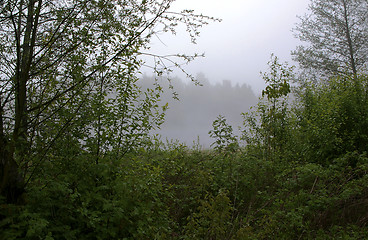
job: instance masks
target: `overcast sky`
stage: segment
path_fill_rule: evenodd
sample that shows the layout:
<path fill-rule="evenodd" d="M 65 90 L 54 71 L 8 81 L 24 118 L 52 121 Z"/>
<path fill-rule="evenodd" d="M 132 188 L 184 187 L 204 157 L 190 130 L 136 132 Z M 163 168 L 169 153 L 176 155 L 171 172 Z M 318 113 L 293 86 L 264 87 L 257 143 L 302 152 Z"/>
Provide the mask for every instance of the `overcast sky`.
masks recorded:
<path fill-rule="evenodd" d="M 283 61 L 291 62 L 290 53 L 299 43 L 294 37 L 291 30 L 298 21 L 297 15 L 302 15 L 306 12 L 309 0 L 195 0 L 177 0 L 173 5 L 173 10 L 188 9 L 193 9 L 198 13 L 220 18 L 224 21 L 205 26 L 201 31 L 201 36 L 198 40 L 196 45 L 190 44 L 190 38 L 181 29 L 175 37 L 168 34 L 160 36 L 165 45 L 155 38 L 152 44 L 152 52 L 161 54 L 172 53 L 205 53 L 206 57 L 195 61 L 185 68 L 194 75 L 199 72 L 203 72 L 210 81 L 217 82 L 224 80 L 230 80 L 234 83 L 247 83 L 258 93 L 264 88 L 263 81 L 260 77 L 260 71 L 266 71 L 268 61 L 272 52 Z"/>

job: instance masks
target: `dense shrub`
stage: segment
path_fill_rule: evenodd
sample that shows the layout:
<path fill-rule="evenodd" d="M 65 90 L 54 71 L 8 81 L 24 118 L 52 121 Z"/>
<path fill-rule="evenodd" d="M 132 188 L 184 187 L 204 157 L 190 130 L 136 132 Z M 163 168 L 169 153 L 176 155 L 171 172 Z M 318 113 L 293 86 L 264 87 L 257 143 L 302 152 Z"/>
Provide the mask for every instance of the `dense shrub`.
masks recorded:
<path fill-rule="evenodd" d="M 333 79 L 327 86 L 309 86 L 301 93 L 298 108 L 283 108 L 282 121 L 276 121 L 272 124 L 287 122 L 291 130 L 287 138 L 283 135 L 275 135 L 283 140 L 283 145 L 271 144 L 273 157 L 264 153 L 271 142 L 263 141 L 253 141 L 243 148 L 224 147 L 216 150 L 202 150 L 198 147 L 191 149 L 179 143 L 163 144 L 153 142 L 117 158 L 113 151 L 107 152 L 96 162 L 94 156 L 78 147 L 78 142 L 59 143 L 63 150 L 47 156 L 47 161 L 39 161 L 40 167 L 28 184 L 23 205 L 7 204 L 4 199 L 0 199 L 0 239 L 295 239 L 364 239 L 368 233 L 368 202 L 367 107 L 367 77 L 360 77 L 355 82 L 350 79 Z M 228 131 L 227 124 L 217 124 L 215 130 L 219 133 Z M 260 131 L 262 126 L 249 124 L 248 128 L 254 126 Z M 257 113 L 268 114 L 266 109 Z M 225 123 L 223 118 L 216 123 Z"/>

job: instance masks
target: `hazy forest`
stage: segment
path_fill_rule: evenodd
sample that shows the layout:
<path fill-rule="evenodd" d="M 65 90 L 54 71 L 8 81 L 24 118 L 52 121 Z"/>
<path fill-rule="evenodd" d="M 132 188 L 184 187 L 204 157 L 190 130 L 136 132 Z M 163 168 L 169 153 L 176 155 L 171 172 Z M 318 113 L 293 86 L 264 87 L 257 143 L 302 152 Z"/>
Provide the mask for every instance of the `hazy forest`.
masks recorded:
<path fill-rule="evenodd" d="M 185 26 L 191 41 L 195 43 L 203 26 L 222 20 L 190 10 L 173 12 L 170 8 L 174 0 L 9 0 L 0 2 L 0 239 L 209 239 L 367 239 L 368 232 L 368 2 L 364 0 L 311 0 L 306 16 L 301 16 L 293 31 L 303 44 L 290 53 L 297 66 L 291 66 L 271 53 L 268 68 L 261 76 L 266 85 L 260 96 L 256 96 L 248 85 L 232 85 L 229 80 L 214 85 L 202 74 L 186 73 L 187 80 L 179 79 L 171 74 L 173 69 L 184 70 L 182 66 L 195 60 L 202 55 L 152 55 L 147 51 L 154 35 L 165 32 L 175 34 L 177 26 Z M 143 75 L 141 70 L 144 65 L 143 56 L 153 59 L 152 75 Z"/>
<path fill-rule="evenodd" d="M 242 85 L 237 84 L 233 86 L 229 80 L 225 80 L 221 83 L 214 84 L 209 82 L 204 74 L 200 73 L 194 77 L 202 86 L 198 86 L 192 82 L 186 82 L 179 78 L 172 79 L 172 84 L 178 99 L 173 98 L 172 91 L 162 92 L 161 101 L 168 104 L 168 108 L 165 113 L 165 121 L 158 129 L 150 134 L 154 135 L 159 134 L 159 139 L 163 142 L 178 142 L 183 143 L 189 147 L 196 145 L 205 149 L 209 148 L 213 141 L 208 133 L 212 128 L 212 122 L 220 115 L 224 116 L 229 124 L 234 128 L 234 132 L 240 134 L 240 132 L 236 127 L 242 125 L 243 120 L 241 113 L 249 110 L 252 106 L 257 104 L 258 98 L 249 85 L 244 84 Z M 143 76 L 140 80 L 142 89 L 149 87 L 154 81 L 154 77 Z M 169 88 L 169 82 L 163 82 L 164 87 Z"/>

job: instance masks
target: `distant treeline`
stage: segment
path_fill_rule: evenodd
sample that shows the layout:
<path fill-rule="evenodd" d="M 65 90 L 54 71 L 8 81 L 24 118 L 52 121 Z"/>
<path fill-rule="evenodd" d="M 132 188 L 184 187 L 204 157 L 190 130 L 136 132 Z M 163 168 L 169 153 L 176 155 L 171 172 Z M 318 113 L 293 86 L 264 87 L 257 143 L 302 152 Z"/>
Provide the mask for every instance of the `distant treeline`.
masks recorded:
<path fill-rule="evenodd" d="M 164 91 L 162 98 L 162 103 L 168 103 L 169 108 L 166 113 L 165 121 L 160 130 L 153 132 L 161 135 L 162 140 L 178 140 L 190 145 L 199 139 L 199 144 L 205 147 L 209 147 L 213 140 L 209 136 L 208 132 L 212 129 L 212 122 L 220 115 L 225 116 L 229 124 L 232 125 L 235 132 L 237 131 L 238 127 L 242 125 L 242 118 L 240 113 L 247 112 L 249 108 L 257 103 L 258 98 L 249 85 L 245 84 L 239 85 L 240 84 L 233 85 L 230 80 L 225 80 L 220 83 L 212 83 L 201 73 L 196 76 L 196 78 L 202 86 L 199 86 L 192 82 L 186 82 L 176 77 L 171 80 L 173 91 Z M 145 75 L 140 80 L 143 89 L 151 86 L 154 81 L 154 77 Z M 161 78 L 160 83 L 165 89 L 169 86 L 169 82 Z M 173 99 L 173 92 L 177 93 L 179 100 Z"/>

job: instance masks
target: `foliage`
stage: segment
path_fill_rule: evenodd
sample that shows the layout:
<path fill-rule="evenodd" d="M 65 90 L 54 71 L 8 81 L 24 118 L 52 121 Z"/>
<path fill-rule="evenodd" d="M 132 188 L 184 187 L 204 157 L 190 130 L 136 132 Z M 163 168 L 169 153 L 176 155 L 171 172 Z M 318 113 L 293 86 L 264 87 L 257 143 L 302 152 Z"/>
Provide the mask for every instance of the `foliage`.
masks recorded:
<path fill-rule="evenodd" d="M 366 72 L 366 68 L 368 52 L 368 48 L 366 39 L 368 35 L 367 20 L 367 1 L 363 0 L 341 0 L 337 1 L 331 0 L 312 0 L 309 6 L 309 13 L 302 17 L 294 30 L 297 38 L 306 43 L 298 47 L 292 54 L 294 58 L 299 64 L 302 69 L 307 70 L 309 79 L 314 75 L 325 77 L 325 80 L 336 75 L 345 75 L 343 76 L 356 75 L 362 72 Z M 317 78 L 316 80 L 322 80 Z"/>
<path fill-rule="evenodd" d="M 231 225 L 231 215 L 232 209 L 230 200 L 227 195 L 226 192 L 220 191 L 216 197 L 208 196 L 203 200 L 198 208 L 198 212 L 193 213 L 189 218 L 189 221 L 186 227 L 186 231 L 189 233 L 186 236 L 187 239 L 226 239 L 229 234 L 229 232 Z"/>
<path fill-rule="evenodd" d="M 290 86 L 289 82 L 292 77 L 294 67 L 288 67 L 288 63 L 280 64 L 278 57 L 272 54 L 271 59 L 268 63 L 270 70 L 268 73 L 263 73 L 263 79 L 267 85 L 265 89 L 262 92 L 262 97 L 266 96 L 268 101 L 272 101 L 272 104 L 275 105 L 277 100 L 282 97 L 287 96 L 290 92 Z"/>
<path fill-rule="evenodd" d="M 41 166 L 48 160 L 47 155 L 57 155 L 64 150 L 69 150 L 63 143 L 69 142 L 75 145 L 69 151 L 89 151 L 97 164 L 108 151 L 113 150 L 118 158 L 140 145 L 150 130 L 157 128 L 163 121 L 163 113 L 166 109 L 165 103 L 159 103 L 162 88 L 157 80 L 153 88 L 141 90 L 137 84 L 137 75 L 143 64 L 140 58 L 154 34 L 164 31 L 174 31 L 179 22 L 185 25 L 193 42 L 199 34 L 199 28 L 215 19 L 187 10 L 177 13 L 169 11 L 173 0 L 134 1 L 130 0 L 99 1 L 79 0 L 75 1 L 35 0 L 12 0 L 0 6 L 0 45 L 1 49 L 0 62 L 0 177 L 1 181 L 0 192 L 11 204 L 19 201 L 25 188 L 37 171 L 42 171 Z M 155 63 L 154 70 L 158 76 L 171 71 L 162 60 L 169 61 L 180 68 L 177 58 L 188 62 L 198 57 L 181 54 L 172 59 L 163 57 Z"/>
<path fill-rule="evenodd" d="M 83 149 L 80 142 L 72 140 L 56 143 L 61 149 L 53 149 L 35 172 L 24 196 L 24 204 L 8 204 L 5 198 L 1 198 L 0 238 L 5 239 L 203 239 L 353 239 L 363 238 L 367 235 L 368 164 L 366 130 L 367 117 L 366 113 L 367 77 L 331 79 L 328 85 L 310 85 L 298 91 L 298 105 L 288 108 L 283 118 L 291 130 L 286 137 L 274 136 L 283 140 L 281 148 L 270 157 L 264 154 L 268 141 L 254 141 L 236 151 L 225 147 L 221 149 L 221 154 L 216 150 L 205 151 L 198 148 L 191 149 L 180 143 L 164 144 L 156 140 L 145 139 L 146 143 L 124 154 L 119 154 L 119 150 L 115 148 L 105 150 L 96 163 L 96 156 L 88 149 Z M 217 124 L 220 134 L 222 128 L 229 132 L 224 118 L 219 118 Z M 255 125 L 260 133 L 268 131 L 267 124 Z M 283 106 L 279 97 L 275 102 L 278 110 Z M 270 111 L 274 105 L 270 104 L 264 108 L 265 112 Z M 274 121 L 275 127 L 281 128 L 282 121 Z"/>
<path fill-rule="evenodd" d="M 2 62 L 0 128 L 1 185 L 0 206 L 0 239 L 296 239 L 365 239 L 368 233 L 368 156 L 367 75 L 347 75 L 329 79 L 328 83 L 316 85 L 307 81 L 297 92 L 297 104 L 289 106 L 288 98 L 293 69 L 271 57 L 270 72 L 263 75 L 267 85 L 257 111 L 245 116 L 244 139 L 248 142 L 246 147 L 240 148 L 231 128 L 221 116 L 214 122 L 211 134 L 216 140 L 216 150 L 191 149 L 180 143 L 165 144 L 147 137 L 147 131 L 162 122 L 166 105 L 159 106 L 162 89 L 158 81 L 151 90 L 143 91 L 138 87 L 136 74 L 139 70 L 138 51 L 146 42 L 138 30 L 150 29 L 147 36 L 155 32 L 144 14 L 153 15 L 167 8 L 154 1 L 142 1 L 141 6 L 134 1 L 113 1 L 122 4 L 115 7 L 109 2 L 81 1 L 57 3 L 50 1 L 10 1 L 0 14 L 10 14 L 1 19 L 1 36 L 12 27 L 25 30 L 2 40 L 1 61 L 10 60 L 9 70 Z M 155 23 L 164 25 L 163 30 L 170 30 L 181 19 L 170 19 L 164 12 L 157 16 Z M 101 49 L 94 55 L 92 50 L 96 40 Z M 60 54 L 71 46 L 75 46 L 67 55 Z M 184 11 L 182 17 L 193 16 L 191 11 Z M 127 37 L 121 44 L 115 38 Z M 11 66 L 19 69 L 13 74 Z M 54 30 L 51 36 L 47 30 Z M 118 19 L 127 20 L 123 24 Z M 74 33 L 77 28 L 82 32 Z"/>
<path fill-rule="evenodd" d="M 341 77 L 330 79 L 328 84 L 322 85 L 316 85 L 312 83 L 303 86 L 298 90 L 297 104 L 286 111 L 282 118 L 289 126 L 284 130 L 288 137 L 279 139 L 278 143 L 283 147 L 270 158 L 266 153 L 269 146 L 267 141 L 262 141 L 264 134 L 268 132 L 263 117 L 268 109 L 263 102 L 258 105 L 258 115 L 246 115 L 248 145 L 245 152 L 251 156 L 263 159 L 265 166 L 271 159 L 272 169 L 266 176 L 273 178 L 275 182 L 266 187 L 273 194 L 267 195 L 265 205 L 259 210 L 262 214 L 254 214 L 238 232 L 238 237 L 246 239 L 266 239 L 270 238 L 283 239 L 317 239 L 329 236 L 344 236 L 348 239 L 353 238 L 354 234 L 347 234 L 347 228 L 352 227 L 358 229 L 356 237 L 362 237 L 365 232 L 365 214 L 362 214 L 367 207 L 365 203 L 367 188 L 362 183 L 367 181 L 365 169 L 367 165 L 366 114 L 367 79 L 364 75 L 357 77 Z M 282 123 L 275 120 L 276 116 L 272 116 L 276 128 L 282 128 Z M 278 162 L 273 161 L 277 155 Z"/>
<path fill-rule="evenodd" d="M 238 142 L 236 138 L 233 134 L 233 131 L 232 126 L 226 123 L 226 119 L 222 116 L 220 115 L 212 124 L 213 128 L 214 129 L 209 132 L 211 138 L 212 138 L 216 141 L 210 145 L 212 146 L 215 145 L 214 149 L 220 152 L 223 151 L 235 151 L 238 147 Z"/>
<path fill-rule="evenodd" d="M 249 113 L 244 113 L 243 115 L 244 121 L 243 138 L 249 145 L 263 148 L 263 155 L 270 159 L 276 159 L 278 154 L 282 154 L 287 140 L 292 130 L 290 112 L 288 108 L 288 99 L 287 97 L 291 90 L 290 83 L 289 83 L 293 77 L 293 67 L 289 67 L 287 63 L 280 63 L 278 58 L 272 54 L 271 59 L 268 63 L 269 67 L 269 72 L 263 74 L 263 78 L 267 86 L 262 92 L 262 97 L 259 102 L 256 110 Z"/>
<path fill-rule="evenodd" d="M 330 164 L 334 158 L 350 152 L 355 152 L 362 153 L 367 151 L 368 135 L 367 129 L 368 125 L 367 118 L 367 76 L 362 76 L 355 80 L 347 77 L 343 78 L 340 77 L 330 80 L 329 84 L 320 86 L 311 84 L 304 89 L 304 93 L 301 97 L 302 108 L 297 112 L 299 120 L 300 134 L 299 138 L 302 156 L 306 161 L 313 162 L 317 162 L 321 164 Z M 352 162 L 349 164 L 354 167 L 356 163 Z"/>
<path fill-rule="evenodd" d="M 232 165 L 224 164 L 224 156 L 210 151 L 191 150 L 184 146 L 173 144 L 164 149 L 152 147 L 127 154 L 118 161 L 114 156 L 101 158 L 98 165 L 86 155 L 63 161 L 56 165 L 43 165 L 44 172 L 36 176 L 25 194 L 27 205 L 20 205 L 1 204 L 2 221 L 0 222 L 2 238 L 9 239 L 32 239 L 37 238 L 60 239 L 268 239 L 312 239 L 339 236 L 362 237 L 368 231 L 363 227 L 366 223 L 367 177 L 368 159 L 366 154 L 350 153 L 335 159 L 333 164 L 326 167 L 317 163 L 294 162 L 287 164 L 262 158 L 250 151 L 231 153 Z M 354 168 L 347 166 L 353 158 L 357 164 Z"/>

